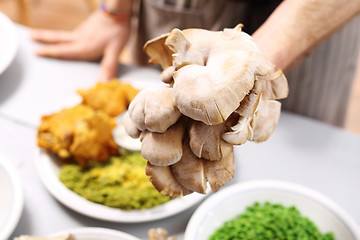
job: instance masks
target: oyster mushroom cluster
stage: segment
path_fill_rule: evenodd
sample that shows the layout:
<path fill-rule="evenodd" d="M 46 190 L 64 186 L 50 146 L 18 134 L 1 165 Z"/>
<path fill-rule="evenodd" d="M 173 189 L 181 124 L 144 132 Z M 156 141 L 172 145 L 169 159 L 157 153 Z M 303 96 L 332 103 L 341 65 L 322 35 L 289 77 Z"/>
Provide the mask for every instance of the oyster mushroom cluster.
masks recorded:
<path fill-rule="evenodd" d="M 235 168 L 233 146 L 243 144 L 248 140 L 258 142 L 267 140 L 275 128 L 280 116 L 281 103 L 275 100 L 287 97 L 288 91 L 287 80 L 281 71 L 274 72 L 274 67 L 262 54 L 250 36 L 242 31 L 242 24 L 232 29 L 226 29 L 217 32 L 200 29 L 188 29 L 184 30 L 174 29 L 170 32 L 147 42 L 143 48 L 150 57 L 150 63 L 159 64 L 164 68 L 160 78 L 167 85 L 154 89 L 147 89 L 140 92 L 131 103 L 124 119 L 125 129 L 129 135 L 142 141 L 142 156 L 148 160 L 146 172 L 154 186 L 164 195 L 175 197 L 195 192 L 206 193 L 207 181 L 214 193 L 233 178 Z"/>

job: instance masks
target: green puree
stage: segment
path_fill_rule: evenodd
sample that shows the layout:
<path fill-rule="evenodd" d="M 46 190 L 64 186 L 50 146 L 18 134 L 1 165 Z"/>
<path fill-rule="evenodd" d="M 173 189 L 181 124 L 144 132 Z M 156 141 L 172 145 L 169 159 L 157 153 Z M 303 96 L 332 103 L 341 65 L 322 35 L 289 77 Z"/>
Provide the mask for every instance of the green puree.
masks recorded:
<path fill-rule="evenodd" d="M 91 162 L 88 167 L 83 168 L 76 164 L 67 164 L 62 167 L 59 174 L 59 179 L 66 187 L 87 199 L 93 202 L 105 205 L 110 207 L 119 208 L 127 210 L 140 209 L 144 209 L 153 207 L 169 201 L 169 197 L 162 196 L 152 185 L 145 173 L 146 160 L 142 158 L 141 153 L 135 153 L 126 152 L 121 156 L 112 157 L 105 163 Z"/>
<path fill-rule="evenodd" d="M 285 207 L 280 204 L 272 204 L 268 202 L 262 205 L 258 203 L 248 207 L 246 211 L 234 219 L 227 222 L 221 227 L 215 231 L 215 232 L 210 238 L 210 240 L 334 240 L 333 233 L 321 234 L 315 224 L 307 218 L 300 215 L 299 211 L 294 207 Z"/>

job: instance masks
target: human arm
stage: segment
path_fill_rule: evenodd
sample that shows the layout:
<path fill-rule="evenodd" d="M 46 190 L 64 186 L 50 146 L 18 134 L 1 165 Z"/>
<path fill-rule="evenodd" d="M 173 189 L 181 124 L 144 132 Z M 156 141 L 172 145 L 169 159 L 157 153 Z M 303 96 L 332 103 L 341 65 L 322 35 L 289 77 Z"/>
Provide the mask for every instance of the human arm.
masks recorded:
<path fill-rule="evenodd" d="M 335 31 L 352 19 L 355 16 L 360 13 L 360 0 L 353 0 L 349 1 L 341 0 L 287 0 L 282 2 L 274 12 L 270 16 L 264 24 L 253 34 L 253 38 L 263 53 L 276 67 L 284 70 L 288 69 L 301 59 L 311 50 Z"/>
<path fill-rule="evenodd" d="M 84 60 L 91 60 L 99 58 L 102 56 L 99 80 L 108 80 L 115 76 L 117 70 L 118 60 L 120 54 L 127 42 L 130 34 L 130 18 L 124 19 L 116 19 L 108 15 L 102 10 L 98 10 L 93 13 L 78 27 L 72 31 L 58 31 L 39 29 L 32 31 L 31 36 L 33 40 L 45 43 L 36 49 L 35 53 L 40 56 L 65 59 Z M 131 13 L 132 4 L 132 0 L 105 0 L 106 8 L 112 11 L 120 11 L 123 13 Z"/>

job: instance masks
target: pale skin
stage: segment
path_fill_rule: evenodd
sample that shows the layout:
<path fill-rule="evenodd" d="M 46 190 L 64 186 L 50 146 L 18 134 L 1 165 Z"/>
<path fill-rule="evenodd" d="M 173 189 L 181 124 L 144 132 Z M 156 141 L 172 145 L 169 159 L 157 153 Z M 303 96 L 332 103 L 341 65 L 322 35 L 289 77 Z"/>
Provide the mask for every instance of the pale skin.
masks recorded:
<path fill-rule="evenodd" d="M 360 12 L 360 0 L 287 0 L 282 2 L 266 21 L 253 35 L 253 37 L 265 56 L 279 69 L 287 70 L 292 67 L 322 41 L 331 35 L 335 31 L 348 22 Z"/>
<path fill-rule="evenodd" d="M 89 18 L 78 27 L 72 31 L 57 31 L 41 29 L 34 29 L 31 33 L 31 38 L 36 41 L 44 43 L 44 44 L 35 49 L 35 53 L 40 56 L 64 59 L 81 60 L 92 60 L 102 58 L 100 65 L 100 69 L 99 80 L 107 81 L 114 77 L 117 71 L 119 56 L 127 42 L 130 35 L 130 19 L 126 20 L 116 20 L 105 14 L 102 10 L 98 10 L 91 14 Z M 131 0 L 126 0 L 122 1 L 116 0 L 108 0 L 106 3 L 108 7 L 115 11 L 116 10 L 127 12 L 131 11 Z"/>
<path fill-rule="evenodd" d="M 254 40 L 258 45 L 265 56 L 274 64 L 277 69 L 287 70 L 306 55 L 312 49 L 355 16 L 360 13 L 360 0 L 287 0 L 282 2 L 266 21 L 253 35 Z M 130 21 L 116 21 L 99 10 L 91 15 L 85 22 L 73 31 L 64 31 L 32 30 L 32 38 L 36 41 L 46 43 L 35 50 L 38 56 L 59 58 L 63 59 L 90 60 L 102 57 L 100 71 L 99 79 L 106 81 L 116 76 L 119 56 L 129 38 L 130 30 Z M 116 9 L 128 9 L 132 1 L 128 0 L 107 0 L 105 4 Z"/>

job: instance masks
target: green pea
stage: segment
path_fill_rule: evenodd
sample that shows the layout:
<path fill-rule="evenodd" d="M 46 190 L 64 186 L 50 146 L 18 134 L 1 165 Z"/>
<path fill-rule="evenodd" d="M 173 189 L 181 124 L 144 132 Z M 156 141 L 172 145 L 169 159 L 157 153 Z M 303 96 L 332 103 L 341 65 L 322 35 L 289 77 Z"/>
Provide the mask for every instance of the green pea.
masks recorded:
<path fill-rule="evenodd" d="M 302 216 L 295 206 L 285 207 L 280 204 L 273 204 L 269 202 L 262 204 L 256 202 L 252 205 L 247 207 L 246 211 L 235 218 L 226 222 L 210 236 L 209 240 L 335 240 L 333 233 L 322 234 L 314 223 L 307 218 Z"/>

